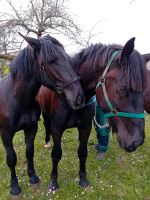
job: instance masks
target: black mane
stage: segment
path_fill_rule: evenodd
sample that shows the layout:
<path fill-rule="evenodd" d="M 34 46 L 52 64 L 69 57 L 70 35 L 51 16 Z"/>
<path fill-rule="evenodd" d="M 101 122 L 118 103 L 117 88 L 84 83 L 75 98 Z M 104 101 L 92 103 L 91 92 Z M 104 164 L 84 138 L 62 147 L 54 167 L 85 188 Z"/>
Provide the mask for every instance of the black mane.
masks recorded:
<path fill-rule="evenodd" d="M 40 38 L 40 40 L 47 40 L 52 42 L 52 46 L 54 44 L 63 48 L 64 49 L 63 45 L 55 38 L 54 38 L 48 34 L 48 35 L 45 36 Z"/>
<path fill-rule="evenodd" d="M 66 53 L 65 53 L 63 45 L 57 40 L 49 35 L 47 35 L 38 39 L 40 40 L 40 41 L 42 45 L 41 46 L 40 55 L 39 60 L 42 62 L 46 61 L 48 62 L 50 61 L 51 63 L 51 60 L 56 59 L 58 58 L 60 54 L 64 55 L 64 57 L 66 57 Z"/>
<path fill-rule="evenodd" d="M 31 74 L 32 76 L 34 61 L 34 52 L 31 48 L 27 47 L 25 48 L 19 52 L 19 53 L 13 61 L 11 62 L 10 67 L 10 73 L 14 79 L 17 75 L 18 76 L 23 79 L 27 79 L 32 77 Z"/>
<path fill-rule="evenodd" d="M 19 53 L 14 59 L 10 65 L 10 73 L 14 78 L 17 74 L 18 75 L 23 79 L 30 79 L 32 76 L 34 68 L 33 66 L 35 63 L 35 67 L 38 67 L 37 57 L 34 52 L 34 51 L 31 47 L 27 47 L 22 50 Z M 63 46 L 59 41 L 49 35 L 46 35 L 46 36 L 39 38 L 39 39 L 41 43 L 41 47 L 38 60 L 41 62 L 43 61 L 47 61 L 47 62 L 58 57 L 59 55 L 60 50 L 62 55 L 62 52 L 65 57 L 66 55 Z"/>
<path fill-rule="evenodd" d="M 104 45 L 100 43 L 98 44 L 92 45 L 82 50 L 74 56 L 71 60 L 73 69 L 77 69 L 79 67 L 84 63 L 87 63 L 88 66 L 94 70 L 97 66 L 106 66 L 112 54 L 113 53 L 117 50 L 122 50 L 123 48 L 122 46 L 114 44 L 110 45 Z M 120 76 L 124 77 L 126 79 L 126 83 L 134 90 L 136 91 L 140 91 L 145 89 L 147 83 L 146 74 L 146 69 L 143 58 L 142 57 L 135 49 L 134 51 L 131 55 L 128 61 L 128 66 L 127 64 L 124 68 L 124 65 L 120 65 L 121 70 L 120 71 Z"/>

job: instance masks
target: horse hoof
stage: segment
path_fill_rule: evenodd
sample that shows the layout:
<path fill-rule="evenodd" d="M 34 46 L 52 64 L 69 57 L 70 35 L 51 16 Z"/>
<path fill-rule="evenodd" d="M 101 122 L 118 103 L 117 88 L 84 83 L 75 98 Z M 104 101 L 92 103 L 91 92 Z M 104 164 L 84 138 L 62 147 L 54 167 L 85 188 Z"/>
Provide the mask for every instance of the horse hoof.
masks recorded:
<path fill-rule="evenodd" d="M 59 190 L 59 188 L 55 188 L 49 189 L 48 187 L 48 193 L 51 194 L 51 193 L 54 194 Z"/>
<path fill-rule="evenodd" d="M 85 191 L 91 191 L 92 187 L 89 185 L 85 187 L 84 186 Z"/>
<path fill-rule="evenodd" d="M 46 148 L 51 148 L 52 146 L 50 142 L 50 140 L 48 143 L 43 146 Z"/>
<path fill-rule="evenodd" d="M 48 186 L 48 188 L 49 192 L 53 192 L 59 189 L 59 185 L 56 183 L 51 182 Z"/>
<path fill-rule="evenodd" d="M 12 200 L 20 200 L 22 197 L 22 193 L 20 193 L 16 195 L 14 194 L 10 194 Z"/>
<path fill-rule="evenodd" d="M 35 190 L 39 189 L 40 185 L 40 181 L 37 183 L 32 184 L 34 183 L 30 183 L 31 187 Z"/>
<path fill-rule="evenodd" d="M 86 180 L 80 180 L 79 185 L 83 188 L 88 189 L 89 187 L 89 182 Z"/>
<path fill-rule="evenodd" d="M 33 174 L 30 178 L 30 184 L 33 189 L 37 190 L 40 186 L 40 181 L 39 177 L 35 174 Z"/>

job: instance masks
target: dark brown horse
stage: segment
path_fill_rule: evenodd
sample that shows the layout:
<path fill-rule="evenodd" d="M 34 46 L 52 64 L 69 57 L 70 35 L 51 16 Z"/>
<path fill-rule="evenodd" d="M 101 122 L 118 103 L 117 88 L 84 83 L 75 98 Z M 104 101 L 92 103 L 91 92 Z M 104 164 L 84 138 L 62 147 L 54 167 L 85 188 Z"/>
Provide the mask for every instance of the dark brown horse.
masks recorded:
<path fill-rule="evenodd" d="M 150 71 L 148 71 L 148 78 L 149 78 L 148 82 L 149 82 L 148 86 L 144 92 L 144 108 L 146 112 L 150 114 Z"/>
<path fill-rule="evenodd" d="M 150 66 L 148 64 L 150 63 L 148 63 L 150 60 L 150 54 L 149 53 L 147 54 L 143 54 L 144 59 L 147 65 L 147 71 L 148 79 L 148 83 L 146 88 L 144 92 L 144 108 L 146 112 L 150 114 Z"/>
<path fill-rule="evenodd" d="M 83 91 L 79 83 L 78 78 L 75 73 L 70 66 L 68 57 L 63 48 L 61 44 L 55 39 L 49 36 L 42 37 L 38 39 L 23 36 L 25 40 L 29 43 L 30 47 L 24 48 L 17 56 L 13 61 L 10 67 L 10 73 L 4 78 L 0 82 L 0 125 L 1 135 L 2 141 L 6 151 L 6 156 L 7 164 L 10 169 L 11 175 L 11 192 L 12 197 L 16 197 L 21 194 L 21 190 L 19 186 L 18 181 L 16 174 L 15 168 L 17 160 L 16 154 L 13 145 L 13 139 L 15 132 L 20 130 L 24 130 L 26 147 L 27 167 L 27 171 L 30 178 L 30 183 L 34 186 L 39 183 L 39 179 L 35 172 L 33 160 L 34 154 L 34 141 L 36 134 L 38 126 L 38 122 L 40 111 L 38 106 L 35 100 L 35 97 L 39 89 L 42 84 L 50 88 L 59 93 L 61 92 L 65 96 L 72 108 L 77 108 L 82 105 Z"/>
<path fill-rule="evenodd" d="M 118 45 L 108 45 L 108 46 L 101 44 L 92 45 L 86 49 L 83 50 L 74 56 L 71 60 L 73 68 L 81 80 L 85 95 L 85 101 L 89 102 L 90 98 L 96 93 L 98 102 L 106 114 L 110 111 L 103 94 L 102 89 L 98 87 L 96 91 L 96 86 L 104 73 L 105 73 L 105 78 L 107 93 L 112 103 L 115 107 L 117 111 L 119 111 L 135 113 L 134 117 L 129 118 L 125 117 L 120 117 L 116 115 L 109 120 L 115 125 L 119 143 L 122 148 L 129 152 L 133 151 L 144 142 L 144 119 L 137 119 L 136 115 L 144 112 L 143 101 L 143 93 L 146 82 L 145 66 L 142 57 L 138 52 L 134 50 L 134 38 L 132 38 L 122 47 Z M 58 164 L 62 156 L 61 139 L 63 132 L 68 128 L 77 127 L 79 132 L 79 142 L 78 155 L 80 162 L 79 174 L 80 178 L 79 184 L 83 187 L 89 186 L 86 177 L 86 170 L 87 148 L 88 139 L 91 131 L 92 124 L 92 120 L 94 116 L 94 104 L 90 103 L 86 106 L 80 109 L 75 111 L 70 108 L 65 101 L 60 100 L 57 94 L 55 94 L 51 91 L 43 87 L 41 87 L 38 93 L 37 98 L 42 111 L 46 133 L 46 143 L 50 139 L 48 135 L 52 134 L 54 144 L 51 155 L 52 157 L 52 162 L 51 181 L 49 185 L 49 190 L 54 190 L 59 187 L 57 182 L 58 174 Z M 119 50 L 116 56 L 112 59 L 112 55 Z M 108 71 L 106 74 L 106 68 Z M 108 64 L 110 68 L 108 69 Z"/>

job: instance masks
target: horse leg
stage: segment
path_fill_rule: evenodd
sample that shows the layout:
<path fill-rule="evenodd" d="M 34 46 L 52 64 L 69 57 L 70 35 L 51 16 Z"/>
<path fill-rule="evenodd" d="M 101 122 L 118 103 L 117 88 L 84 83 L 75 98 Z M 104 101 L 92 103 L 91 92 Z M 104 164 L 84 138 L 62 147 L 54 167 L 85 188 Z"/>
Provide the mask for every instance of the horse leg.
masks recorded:
<path fill-rule="evenodd" d="M 42 113 L 43 119 L 44 120 L 43 123 L 45 128 L 45 132 L 46 136 L 45 137 L 45 143 L 44 147 L 47 148 L 51 148 L 50 140 L 51 130 L 51 121 L 49 117 L 44 113 Z"/>
<path fill-rule="evenodd" d="M 60 132 L 56 127 L 52 129 L 53 145 L 52 154 L 51 152 L 52 162 L 52 167 L 51 176 L 51 180 L 48 186 L 49 190 L 52 191 L 53 191 L 60 187 L 59 186 L 57 182 L 58 174 L 58 164 L 62 156 L 61 141 L 62 133 L 60 133 Z"/>
<path fill-rule="evenodd" d="M 87 181 L 86 174 L 86 167 L 87 153 L 88 155 L 87 149 L 87 145 L 89 137 L 91 131 L 91 127 L 89 128 L 85 127 L 87 128 L 78 128 L 79 134 L 79 141 L 78 156 L 80 163 L 79 175 L 80 179 L 79 184 L 80 186 L 84 187 L 84 188 L 89 186 L 89 182 Z"/>
<path fill-rule="evenodd" d="M 18 179 L 16 175 L 16 171 L 15 168 L 17 161 L 17 157 L 15 151 L 13 147 L 13 142 L 12 142 L 14 134 L 10 134 L 10 132 L 8 136 L 8 131 L 4 130 L 3 131 L 2 129 L 1 134 L 2 141 L 6 151 L 6 161 L 11 173 L 11 179 L 10 184 L 11 182 L 11 188 L 10 193 L 12 198 L 19 199 L 21 195 L 21 188 L 20 188 L 18 183 Z"/>
<path fill-rule="evenodd" d="M 37 126 L 38 128 L 37 124 L 35 125 L 31 128 L 30 127 L 30 131 L 29 129 L 25 129 L 24 131 L 25 135 L 26 151 L 27 165 L 27 172 L 30 178 L 30 183 L 32 187 L 36 189 L 38 188 L 40 184 L 39 184 L 40 182 L 39 177 L 36 175 L 34 167 L 34 160 L 33 162 L 34 156 L 34 142 L 37 131 Z"/>

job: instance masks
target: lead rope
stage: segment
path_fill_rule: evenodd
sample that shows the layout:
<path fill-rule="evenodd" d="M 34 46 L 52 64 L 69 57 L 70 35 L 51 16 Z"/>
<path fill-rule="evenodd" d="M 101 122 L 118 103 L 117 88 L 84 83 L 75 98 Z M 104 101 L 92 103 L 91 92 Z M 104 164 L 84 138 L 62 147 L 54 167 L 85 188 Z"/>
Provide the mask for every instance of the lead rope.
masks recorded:
<path fill-rule="evenodd" d="M 98 123 L 95 116 L 94 117 L 94 121 L 96 126 L 97 126 L 101 129 L 108 128 L 109 126 L 109 124 L 108 119 L 104 125 L 102 125 L 98 124 Z"/>

